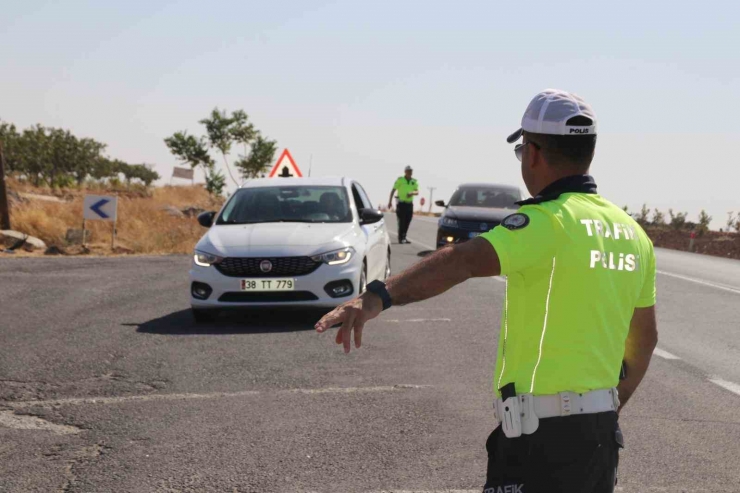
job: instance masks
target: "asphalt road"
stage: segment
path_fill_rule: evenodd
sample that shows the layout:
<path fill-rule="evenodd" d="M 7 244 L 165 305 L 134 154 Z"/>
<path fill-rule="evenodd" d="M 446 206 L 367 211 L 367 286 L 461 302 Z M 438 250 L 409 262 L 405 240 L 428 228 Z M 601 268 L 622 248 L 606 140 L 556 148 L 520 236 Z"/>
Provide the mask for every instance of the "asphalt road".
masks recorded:
<path fill-rule="evenodd" d="M 319 313 L 269 311 L 232 314 L 210 327 L 195 327 L 188 314 L 187 256 L 160 257 L 0 259 L 0 492 L 201 492 L 405 492 L 480 491 L 485 471 L 484 441 L 494 425 L 491 409 L 491 382 L 504 284 L 492 279 L 473 279 L 433 300 L 389 310 L 366 328 L 363 349 L 346 356 L 333 342 L 333 334 L 316 335 L 311 328 Z M 659 349 L 646 380 L 620 418 L 627 442 L 620 464 L 620 492 L 740 492 L 740 263 L 659 251 Z M 435 222 L 416 217 L 408 234 L 414 245 L 392 246 L 395 272 L 419 260 L 434 242 Z"/>

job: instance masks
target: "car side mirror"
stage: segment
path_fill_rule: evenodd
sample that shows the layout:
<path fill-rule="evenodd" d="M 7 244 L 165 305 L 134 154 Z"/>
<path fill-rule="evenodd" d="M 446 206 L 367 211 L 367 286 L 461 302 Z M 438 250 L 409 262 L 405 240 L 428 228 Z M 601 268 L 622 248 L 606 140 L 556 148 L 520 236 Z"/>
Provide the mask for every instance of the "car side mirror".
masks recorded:
<path fill-rule="evenodd" d="M 377 210 L 366 208 L 364 208 L 359 210 L 360 220 L 360 224 L 372 224 L 381 221 L 384 217 L 383 213 Z"/>
<path fill-rule="evenodd" d="M 435 200 L 435 205 L 439 206 L 440 207 L 447 207 L 443 200 L 437 200 L 436 202 Z"/>
<path fill-rule="evenodd" d="M 206 228 L 210 228 L 212 226 L 213 222 L 216 212 L 214 211 L 207 211 L 209 212 L 204 212 L 198 215 L 197 219 L 200 225 Z"/>

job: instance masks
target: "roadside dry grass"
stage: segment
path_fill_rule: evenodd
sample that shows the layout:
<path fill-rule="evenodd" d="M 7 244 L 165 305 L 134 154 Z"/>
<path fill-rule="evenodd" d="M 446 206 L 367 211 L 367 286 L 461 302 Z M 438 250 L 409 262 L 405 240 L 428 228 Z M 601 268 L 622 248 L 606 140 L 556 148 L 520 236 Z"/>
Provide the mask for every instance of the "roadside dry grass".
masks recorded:
<path fill-rule="evenodd" d="M 11 208 L 11 222 L 14 229 L 42 239 L 49 245 L 55 245 L 69 250 L 65 238 L 68 228 L 80 229 L 82 225 L 83 198 L 85 193 L 117 195 L 119 199 L 118 208 L 117 239 L 118 251 L 142 254 L 189 253 L 204 232 L 195 217 L 180 217 L 172 215 L 166 208 L 181 210 L 188 207 L 210 210 L 217 210 L 223 201 L 211 198 L 202 186 L 168 186 L 149 189 L 120 190 L 116 191 L 100 190 L 58 190 L 53 192 L 53 196 L 65 198 L 63 202 L 51 202 L 34 198 L 26 198 L 13 204 Z M 94 253 L 104 254 L 111 253 L 111 223 L 100 221 L 88 221 L 86 226 L 91 232 L 90 250 Z M 28 186 L 11 180 L 8 185 L 10 190 L 24 194 L 52 195 L 52 191 Z"/>

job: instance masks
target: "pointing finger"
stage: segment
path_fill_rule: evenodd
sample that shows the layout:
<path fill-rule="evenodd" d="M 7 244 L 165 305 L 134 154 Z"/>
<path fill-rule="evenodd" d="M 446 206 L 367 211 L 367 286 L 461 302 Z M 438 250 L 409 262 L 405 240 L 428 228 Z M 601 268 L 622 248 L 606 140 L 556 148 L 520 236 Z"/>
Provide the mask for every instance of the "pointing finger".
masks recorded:
<path fill-rule="evenodd" d="M 342 334 L 342 342 L 344 346 L 344 352 L 349 353 L 351 349 L 351 333 L 354 323 L 356 316 L 354 310 L 349 310 L 348 316 L 347 316 L 342 324 L 340 331 Z"/>
<path fill-rule="evenodd" d="M 361 346 L 362 338 L 362 332 L 364 327 L 364 323 L 360 323 L 359 316 L 355 321 L 354 334 L 355 346 L 358 350 Z"/>

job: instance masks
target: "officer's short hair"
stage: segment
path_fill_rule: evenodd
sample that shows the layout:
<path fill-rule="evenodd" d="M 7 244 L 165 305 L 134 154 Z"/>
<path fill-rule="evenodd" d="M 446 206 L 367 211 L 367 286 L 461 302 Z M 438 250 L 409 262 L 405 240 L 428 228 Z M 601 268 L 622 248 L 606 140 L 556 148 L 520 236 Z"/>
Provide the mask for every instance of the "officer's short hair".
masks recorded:
<path fill-rule="evenodd" d="M 597 135 L 557 135 L 533 133 L 524 131 L 524 134 L 531 140 L 539 145 L 548 162 L 553 166 L 570 166 L 585 170 L 589 168 L 593 158 L 596 143 Z M 567 120 L 567 125 L 587 126 L 592 124 L 592 120 L 584 116 L 577 116 Z"/>

